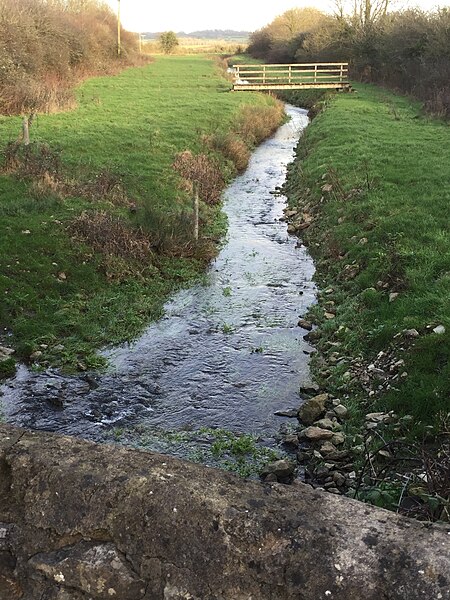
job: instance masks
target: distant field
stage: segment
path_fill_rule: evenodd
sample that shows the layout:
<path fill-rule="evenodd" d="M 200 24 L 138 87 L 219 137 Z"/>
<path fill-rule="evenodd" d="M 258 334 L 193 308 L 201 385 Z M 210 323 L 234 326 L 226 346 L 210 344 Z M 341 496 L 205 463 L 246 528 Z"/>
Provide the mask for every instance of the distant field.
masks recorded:
<path fill-rule="evenodd" d="M 31 129 L 31 139 L 44 152 L 39 161 L 48 161 L 49 177 L 36 183 L 18 179 L 12 173 L 0 175 L 0 343 L 15 347 L 19 358 L 26 359 L 40 351 L 39 365 L 56 364 L 84 368 L 98 364 L 95 349 L 110 343 L 117 343 L 135 337 L 149 320 L 161 314 L 162 306 L 169 293 L 203 271 L 204 263 L 194 258 L 160 255 L 127 274 L 128 263 L 119 260 L 105 266 L 103 258 L 90 248 L 71 241 L 66 225 L 83 211 L 101 211 L 118 216 L 131 227 L 141 226 L 153 239 L 163 227 L 175 226 L 190 207 L 171 166 L 176 153 L 188 149 L 194 152 L 205 152 L 205 136 L 229 132 L 243 106 L 275 107 L 275 100 L 261 94 L 240 95 L 229 93 L 229 85 L 214 62 L 203 56 L 161 57 L 145 67 L 129 69 L 114 77 L 100 77 L 85 81 L 77 91 L 78 107 L 71 112 L 38 116 Z M 89 187 L 105 191 L 104 197 L 93 199 L 74 194 L 61 198 L 55 185 L 52 193 L 52 177 L 61 170 L 67 180 L 81 180 Z M 218 208 L 203 206 L 201 212 L 202 228 L 208 230 L 211 239 L 217 239 L 224 227 Z M 0 150 L 4 151 L 6 143 L 17 139 L 21 126 L 20 118 L 0 116 Z M 136 213 L 115 204 L 107 187 L 117 181 L 137 208 Z M 216 159 L 224 166 L 223 156 L 216 152 Z"/>
<path fill-rule="evenodd" d="M 229 38 L 220 40 L 216 39 L 192 38 L 179 38 L 179 45 L 174 54 L 195 53 L 225 53 L 232 54 L 245 51 L 249 42 L 248 38 Z M 151 54 L 162 54 L 158 41 L 154 40 L 144 41 L 143 48 L 144 52 Z"/>

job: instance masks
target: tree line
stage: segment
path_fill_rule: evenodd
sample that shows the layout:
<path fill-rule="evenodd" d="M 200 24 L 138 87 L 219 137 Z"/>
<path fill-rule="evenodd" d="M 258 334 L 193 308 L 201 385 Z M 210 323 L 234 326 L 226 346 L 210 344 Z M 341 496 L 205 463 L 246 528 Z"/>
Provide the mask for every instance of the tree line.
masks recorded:
<path fill-rule="evenodd" d="M 360 81 L 377 83 L 412 95 L 423 102 L 427 110 L 443 117 L 450 118 L 450 10 L 445 8 L 430 12 L 413 9 L 389 12 L 389 0 L 363 0 L 353 3 L 350 11 L 344 1 L 337 0 L 333 16 L 311 8 L 288 10 L 266 26 L 252 34 L 248 51 L 252 56 L 272 63 L 349 61 L 352 77 Z"/>

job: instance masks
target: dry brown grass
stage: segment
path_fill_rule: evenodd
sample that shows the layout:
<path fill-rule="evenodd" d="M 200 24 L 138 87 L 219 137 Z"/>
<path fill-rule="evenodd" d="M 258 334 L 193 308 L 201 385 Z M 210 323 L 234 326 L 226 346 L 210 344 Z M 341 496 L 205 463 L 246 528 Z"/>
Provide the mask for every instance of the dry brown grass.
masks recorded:
<path fill-rule="evenodd" d="M 250 141 L 254 145 L 258 144 L 272 135 L 278 127 L 284 116 L 284 105 L 278 101 L 275 105 L 258 107 L 244 106 L 241 110 L 237 120 L 236 129 L 242 139 Z"/>
<path fill-rule="evenodd" d="M 250 150 L 246 143 L 235 132 L 231 132 L 227 134 L 217 134 L 205 137 L 205 142 L 209 147 L 222 153 L 222 155 L 233 163 L 237 171 L 241 172 L 246 169 L 250 156 Z"/>
<path fill-rule="evenodd" d="M 106 274 L 109 279 L 118 280 L 131 276 L 135 276 L 155 269 L 152 263 L 154 256 L 150 239 L 141 228 L 131 228 L 122 218 L 103 211 L 84 212 L 72 220 L 67 226 L 67 230 L 74 240 L 86 244 L 95 252 L 102 256 L 102 265 Z"/>
<path fill-rule="evenodd" d="M 173 167 L 189 185 L 183 186 L 189 191 L 189 186 L 196 184 L 200 199 L 207 204 L 212 205 L 219 204 L 221 193 L 224 187 L 225 183 L 220 166 L 215 159 L 209 157 L 205 154 L 193 154 L 190 150 L 186 150 L 177 154 L 173 163 Z"/>
<path fill-rule="evenodd" d="M 31 188 L 35 196 L 41 197 L 50 193 L 61 199 L 69 197 L 82 197 L 91 201 L 108 202 L 115 206 L 126 207 L 133 211 L 136 209 L 135 202 L 128 198 L 121 176 L 107 168 L 103 169 L 97 173 L 86 176 L 86 174 L 77 174 L 70 176 L 62 166 L 59 151 L 51 148 L 46 144 L 35 143 L 25 146 L 18 142 L 12 142 L 7 144 L 3 152 L 2 172 L 15 175 L 31 181 Z"/>
<path fill-rule="evenodd" d="M 284 115 L 284 107 L 283 103 L 279 101 L 275 101 L 273 105 L 261 106 L 243 106 L 240 110 L 232 130 L 227 133 L 218 132 L 209 136 L 205 136 L 204 141 L 208 147 L 219 152 L 234 164 L 237 172 L 241 172 L 247 168 L 252 148 L 272 135 L 283 121 Z"/>

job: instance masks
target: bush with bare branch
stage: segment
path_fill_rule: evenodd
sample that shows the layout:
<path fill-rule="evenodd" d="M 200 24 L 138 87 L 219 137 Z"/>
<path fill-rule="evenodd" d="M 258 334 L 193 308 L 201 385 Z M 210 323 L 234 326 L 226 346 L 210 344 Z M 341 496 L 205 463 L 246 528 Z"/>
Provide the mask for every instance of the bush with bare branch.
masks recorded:
<path fill-rule="evenodd" d="M 173 167 L 181 176 L 185 180 L 191 185 L 196 184 L 199 196 L 206 204 L 214 205 L 219 203 L 222 190 L 225 184 L 220 167 L 217 161 L 209 157 L 205 154 L 193 154 L 190 150 L 186 150 L 177 154 L 173 163 Z"/>

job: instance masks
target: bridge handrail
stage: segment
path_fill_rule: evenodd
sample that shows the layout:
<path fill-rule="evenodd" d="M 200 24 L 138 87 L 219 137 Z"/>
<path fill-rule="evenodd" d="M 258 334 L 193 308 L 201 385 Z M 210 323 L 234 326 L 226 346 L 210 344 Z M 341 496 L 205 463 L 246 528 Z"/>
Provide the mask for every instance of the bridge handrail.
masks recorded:
<path fill-rule="evenodd" d="M 233 89 L 276 89 L 277 84 L 282 90 L 291 85 L 291 90 L 306 86 L 313 87 L 324 87 L 348 89 L 350 85 L 348 79 L 348 62 L 317 62 L 315 63 L 289 63 L 281 64 L 277 63 L 269 64 L 239 64 L 233 65 L 234 82 Z"/>

